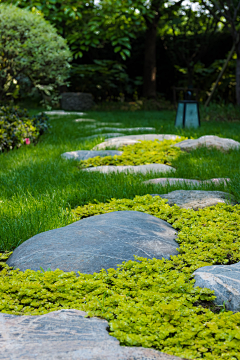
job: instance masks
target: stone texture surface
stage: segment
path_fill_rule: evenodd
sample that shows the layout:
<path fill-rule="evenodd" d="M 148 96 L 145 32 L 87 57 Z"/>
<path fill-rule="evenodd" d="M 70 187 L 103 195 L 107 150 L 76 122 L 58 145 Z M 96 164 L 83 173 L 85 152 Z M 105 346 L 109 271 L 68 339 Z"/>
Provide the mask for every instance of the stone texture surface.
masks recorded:
<path fill-rule="evenodd" d="M 167 194 L 152 194 L 153 197 L 157 195 L 163 198 L 168 199 L 168 204 L 171 206 L 175 204 L 182 208 L 191 209 L 196 210 L 215 205 L 219 203 L 229 203 L 230 198 L 230 204 L 234 205 L 236 203 L 233 196 L 228 193 L 220 191 L 212 191 L 190 190 L 177 190 L 171 192 Z"/>
<path fill-rule="evenodd" d="M 81 115 L 79 116 L 87 115 L 85 113 L 81 112 L 66 112 L 63 110 L 55 110 L 51 111 L 44 111 L 44 113 L 46 113 L 48 115 Z"/>
<path fill-rule="evenodd" d="M 176 171 L 173 167 L 163 164 L 148 164 L 146 165 L 142 165 L 132 166 L 134 165 L 118 166 L 109 165 L 103 166 L 91 167 L 81 170 L 84 171 L 98 171 L 103 173 L 122 172 L 140 173 L 145 174 L 151 171 L 154 172 L 158 172 L 167 173 L 172 171 Z"/>
<path fill-rule="evenodd" d="M 80 118 L 78 119 L 73 120 L 76 122 L 96 122 L 96 120 L 92 119 L 87 119 L 81 118 L 83 119 Z"/>
<path fill-rule="evenodd" d="M 193 273 L 196 281 L 194 286 L 205 287 L 215 291 L 215 296 L 217 297 L 214 302 L 218 305 L 223 305 L 223 302 L 225 302 L 226 309 L 236 312 L 240 312 L 240 262 L 232 265 L 223 265 L 207 266 L 200 268 Z"/>
<path fill-rule="evenodd" d="M 142 182 L 145 184 L 155 184 L 168 185 L 166 184 L 175 185 L 179 185 L 183 184 L 192 185 L 212 184 L 219 185 L 223 183 L 224 183 L 225 186 L 231 180 L 228 178 L 215 178 L 207 180 L 202 181 L 200 180 L 189 179 L 179 178 L 155 178 L 157 179 L 152 179 Z"/>
<path fill-rule="evenodd" d="M 61 310 L 38 316 L 19 316 L 0 313 L 0 360 L 68 360 L 152 360 L 156 359 L 163 360 L 176 360 L 180 358 L 162 353 L 156 350 L 138 347 L 124 347 L 119 345 L 119 341 L 115 338 L 109 335 L 107 331 L 108 321 L 98 318 L 84 318 L 87 314 L 82 311 L 69 309 L 71 310 Z"/>
<path fill-rule="evenodd" d="M 66 159 L 85 160 L 98 156 L 102 157 L 109 156 L 120 155 L 124 152 L 112 150 L 110 150 L 94 151 L 80 150 L 78 151 L 66 152 L 61 155 L 62 157 Z"/>
<path fill-rule="evenodd" d="M 127 132 L 138 131 L 151 131 L 156 129 L 152 127 L 144 127 L 128 128 L 124 128 L 108 127 L 104 127 L 102 128 L 96 129 L 95 132 L 108 131 L 114 131 L 118 132 L 123 131 Z"/>
<path fill-rule="evenodd" d="M 105 133 L 103 134 L 96 134 L 89 136 L 78 138 L 78 139 L 82 141 L 83 140 L 85 140 L 97 138 L 109 138 L 117 136 L 120 137 L 126 135 L 122 133 Z M 91 150 L 98 150 L 97 147 L 95 147 Z M 104 147 L 103 149 L 105 149 Z"/>
<path fill-rule="evenodd" d="M 93 97 L 92 94 L 86 93 L 76 92 L 67 92 L 61 94 L 61 105 L 62 109 L 67 110 L 82 110 L 80 111 L 90 110 L 94 105 Z"/>
<path fill-rule="evenodd" d="M 175 135 L 161 134 L 142 134 L 140 135 L 130 135 L 119 138 L 114 138 L 109 141 L 106 141 L 97 145 L 93 148 L 93 150 L 104 149 L 107 147 L 113 147 L 118 148 L 122 146 L 125 146 L 137 143 L 139 139 L 140 140 L 153 140 L 157 139 L 161 141 L 165 139 L 168 140 L 174 140 L 180 136 Z"/>
<path fill-rule="evenodd" d="M 207 135 L 193 140 L 191 139 L 185 140 L 174 145 L 172 146 L 179 147 L 181 150 L 190 151 L 197 148 L 198 147 L 205 146 L 209 148 L 210 147 L 214 147 L 222 151 L 227 151 L 231 149 L 232 148 L 240 148 L 240 143 L 232 139 L 225 138 L 221 138 L 217 136 L 211 135 Z"/>
<path fill-rule="evenodd" d="M 38 234 L 23 243 L 15 249 L 13 253 L 7 261 L 7 265 L 19 268 L 22 272 L 27 269 L 40 270 L 40 266 L 46 271 L 49 267 L 51 270 L 60 269 L 67 272 L 71 271 L 91 274 L 98 272 L 102 269 L 115 268 L 124 261 L 134 260 L 134 255 L 149 258 L 168 258 L 172 255 L 178 255 L 178 245 L 175 240 L 177 233 L 175 229 L 166 222 L 151 215 L 135 211 L 119 211 L 90 217 L 81 220 L 62 228 L 56 229 Z"/>

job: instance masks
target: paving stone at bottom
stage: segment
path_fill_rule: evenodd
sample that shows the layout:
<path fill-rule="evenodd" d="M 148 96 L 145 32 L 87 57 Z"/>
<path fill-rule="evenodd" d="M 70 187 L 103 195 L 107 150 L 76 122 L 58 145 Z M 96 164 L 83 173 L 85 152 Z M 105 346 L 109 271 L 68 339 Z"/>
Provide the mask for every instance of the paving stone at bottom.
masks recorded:
<path fill-rule="evenodd" d="M 86 318 L 87 313 L 77 310 L 72 309 L 68 310 L 61 310 L 38 316 L 19 316 L 0 313 L 0 360 L 68 360 L 152 360 L 156 359 L 163 360 L 176 360 L 181 358 L 162 353 L 156 350 L 138 347 L 124 347 L 119 345 L 119 341 L 107 333 L 108 321 L 98 318 Z"/>
<path fill-rule="evenodd" d="M 92 167 L 84 169 L 82 170 L 85 171 L 98 171 L 103 173 L 122 172 L 140 173 L 145 174 L 151 171 L 155 172 L 159 172 L 166 173 L 173 171 L 177 171 L 173 167 L 163 164 L 148 164 L 146 165 L 142 165 L 134 166 L 130 165 L 122 166 L 111 166 L 111 165 Z"/>
<path fill-rule="evenodd" d="M 213 206 L 219 203 L 229 203 L 233 205 L 237 204 L 232 194 L 220 191 L 212 191 L 190 190 L 177 190 L 171 192 L 167 194 L 150 194 L 153 196 L 159 196 L 162 198 L 168 199 L 168 203 L 171 207 L 175 204 L 182 208 L 197 210 L 210 206 Z"/>
<path fill-rule="evenodd" d="M 119 151 L 109 150 L 97 151 L 79 150 L 77 151 L 67 152 L 62 154 L 61 156 L 66 159 L 85 160 L 90 159 L 88 158 L 93 158 L 97 156 L 103 157 L 108 156 L 120 155 L 124 152 Z"/>

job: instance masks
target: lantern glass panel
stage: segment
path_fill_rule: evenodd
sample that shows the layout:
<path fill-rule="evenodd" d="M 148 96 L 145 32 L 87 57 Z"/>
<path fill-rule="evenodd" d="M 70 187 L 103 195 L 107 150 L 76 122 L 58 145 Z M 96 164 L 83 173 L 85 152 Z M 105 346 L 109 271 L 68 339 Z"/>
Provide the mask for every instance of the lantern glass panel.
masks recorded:
<path fill-rule="evenodd" d="M 186 103 L 185 122 L 185 127 L 196 127 L 196 129 L 199 125 L 198 110 L 197 103 Z"/>
<path fill-rule="evenodd" d="M 176 127 L 183 127 L 183 123 L 184 107 L 184 103 L 178 103 L 178 107 L 177 112 L 175 124 Z"/>

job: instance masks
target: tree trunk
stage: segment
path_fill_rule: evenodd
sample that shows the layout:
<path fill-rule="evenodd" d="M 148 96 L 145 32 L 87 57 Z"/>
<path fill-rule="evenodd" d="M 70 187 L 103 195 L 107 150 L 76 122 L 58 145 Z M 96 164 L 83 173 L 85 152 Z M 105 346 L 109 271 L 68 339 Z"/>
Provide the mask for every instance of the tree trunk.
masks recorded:
<path fill-rule="evenodd" d="M 236 46 L 237 57 L 236 64 L 236 100 L 237 106 L 240 106 L 240 42 L 238 42 L 238 44 Z"/>
<path fill-rule="evenodd" d="M 152 23 L 148 23 L 147 25 L 148 27 L 146 33 L 145 45 L 144 66 L 143 89 L 143 96 L 146 98 L 156 98 L 156 40 L 157 26 L 158 20 L 154 19 Z"/>

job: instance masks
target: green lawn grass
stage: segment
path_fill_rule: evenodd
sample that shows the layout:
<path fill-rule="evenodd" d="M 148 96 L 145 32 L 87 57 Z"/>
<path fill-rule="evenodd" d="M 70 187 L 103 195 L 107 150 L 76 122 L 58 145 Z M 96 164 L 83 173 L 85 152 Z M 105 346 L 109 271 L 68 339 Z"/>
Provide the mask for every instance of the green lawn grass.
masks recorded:
<path fill-rule="evenodd" d="M 21 243 L 38 233 L 64 226 L 74 221 L 70 209 L 90 202 L 99 201 L 104 202 L 112 198 L 132 198 L 136 195 L 155 194 L 161 194 L 178 189 L 197 189 L 218 190 L 232 193 L 240 202 L 240 188 L 239 184 L 240 170 L 240 151 L 232 150 L 226 154 L 217 150 L 201 149 L 193 151 L 189 154 L 184 152 L 173 164 L 177 171 L 166 176 L 203 180 L 218 177 L 229 177 L 233 181 L 227 186 L 222 185 L 217 187 L 213 185 L 197 186 L 178 186 L 144 185 L 142 181 L 167 175 L 159 173 L 145 175 L 88 173 L 78 170 L 78 162 L 62 159 L 60 155 L 66 151 L 83 150 L 90 150 L 102 140 L 82 141 L 81 137 L 92 135 L 92 130 L 85 127 L 91 123 L 78 123 L 73 121 L 80 116 L 71 115 L 69 116 L 51 116 L 51 133 L 44 134 L 36 145 L 30 145 L 0 155 L 0 251 L 13 250 Z M 131 112 L 117 111 L 107 112 L 101 111 L 89 112 L 83 117 L 111 123 L 120 122 L 125 127 L 156 127 L 156 133 L 163 134 L 178 134 L 184 136 L 197 138 L 204 135 L 216 135 L 240 141 L 240 121 L 240 116 L 235 122 L 217 121 L 217 113 L 228 113 L 228 109 L 219 109 L 214 105 L 210 121 L 203 121 L 200 128 L 193 130 L 175 129 L 174 124 L 176 111 L 141 111 Z M 31 114 L 37 113 L 42 109 L 30 109 Z M 206 115 L 201 107 L 201 116 Z M 142 131 L 131 134 L 145 133 Z"/>

